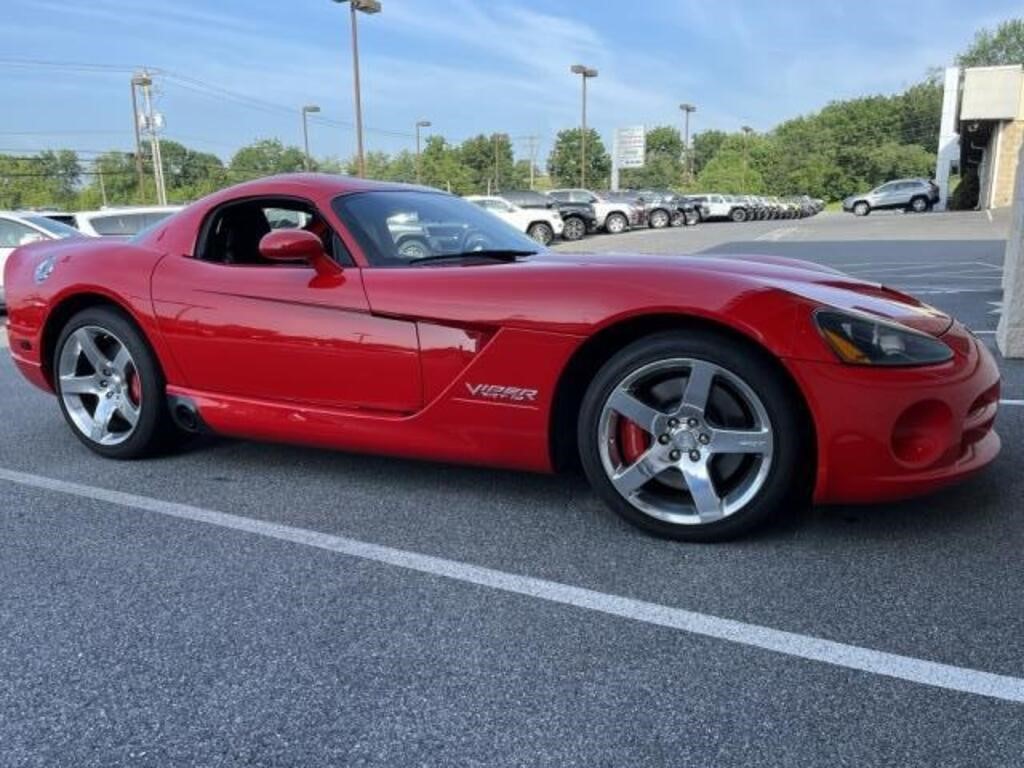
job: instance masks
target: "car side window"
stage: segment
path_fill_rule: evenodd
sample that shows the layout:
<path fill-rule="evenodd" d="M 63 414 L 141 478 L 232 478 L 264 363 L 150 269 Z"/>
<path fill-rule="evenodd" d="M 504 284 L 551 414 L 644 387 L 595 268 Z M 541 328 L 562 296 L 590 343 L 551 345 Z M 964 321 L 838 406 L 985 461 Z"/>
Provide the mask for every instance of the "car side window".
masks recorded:
<path fill-rule="evenodd" d="M 277 229 L 301 229 L 312 232 L 320 238 L 326 252 L 342 265 L 351 266 L 353 262 L 342 242 L 324 218 L 311 203 L 290 198 L 276 199 L 271 198 L 235 201 L 222 205 L 210 214 L 202 227 L 196 255 L 200 260 L 231 265 L 258 266 L 277 266 L 281 262 L 271 262 L 263 258 L 259 251 L 259 243 L 266 234 Z"/>
<path fill-rule="evenodd" d="M 15 248 L 33 241 L 43 238 L 36 230 L 22 223 L 8 219 L 0 218 L 0 247 L 5 248 Z"/>

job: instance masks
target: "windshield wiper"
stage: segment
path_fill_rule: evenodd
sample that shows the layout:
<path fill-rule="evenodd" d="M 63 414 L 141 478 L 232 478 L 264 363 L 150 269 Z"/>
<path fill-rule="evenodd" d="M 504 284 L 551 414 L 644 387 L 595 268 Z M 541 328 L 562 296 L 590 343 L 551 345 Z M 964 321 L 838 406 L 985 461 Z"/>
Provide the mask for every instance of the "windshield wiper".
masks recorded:
<path fill-rule="evenodd" d="M 413 259 L 409 264 L 419 264 L 438 261 L 477 258 L 488 259 L 505 262 L 514 262 L 519 257 L 535 255 L 537 251 L 525 250 L 501 249 L 492 249 L 490 250 L 468 251 L 456 253 L 436 254 Z"/>

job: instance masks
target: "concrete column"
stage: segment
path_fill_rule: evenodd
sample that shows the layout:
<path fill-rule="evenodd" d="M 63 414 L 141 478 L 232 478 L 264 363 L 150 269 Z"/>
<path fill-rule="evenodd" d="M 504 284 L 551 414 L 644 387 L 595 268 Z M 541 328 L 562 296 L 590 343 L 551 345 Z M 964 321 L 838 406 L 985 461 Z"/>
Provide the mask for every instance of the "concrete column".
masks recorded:
<path fill-rule="evenodd" d="M 1004 357 L 1024 358 L 1024 144 L 1018 152 L 1018 159 L 1011 212 L 1011 224 L 1004 259 L 1003 286 L 1003 305 L 996 336 L 998 346 Z"/>
<path fill-rule="evenodd" d="M 949 192 L 949 177 L 952 166 L 959 163 L 960 153 L 959 135 L 956 130 L 957 126 L 956 122 L 959 100 L 960 68 L 956 67 L 949 67 L 945 71 L 942 109 L 935 176 L 936 183 L 939 188 L 940 200 L 935 206 L 936 210 L 946 210 Z"/>

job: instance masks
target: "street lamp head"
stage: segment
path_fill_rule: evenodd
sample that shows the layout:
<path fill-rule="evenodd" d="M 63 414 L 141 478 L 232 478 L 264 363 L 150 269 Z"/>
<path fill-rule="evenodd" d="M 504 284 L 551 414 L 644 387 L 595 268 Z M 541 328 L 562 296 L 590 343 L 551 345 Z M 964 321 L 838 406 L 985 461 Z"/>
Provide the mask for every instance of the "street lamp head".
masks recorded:
<path fill-rule="evenodd" d="M 749 135 L 749 134 L 754 132 L 754 130 L 751 126 L 743 125 L 745 126 L 741 126 L 741 129 L 744 133 Z"/>
<path fill-rule="evenodd" d="M 685 112 L 690 113 L 697 111 L 697 109 L 695 105 L 688 103 L 681 103 L 679 106 L 680 109 Z"/>
<path fill-rule="evenodd" d="M 302 107 L 302 112 L 307 113 L 319 113 L 321 110 L 318 105 L 306 105 Z"/>
<path fill-rule="evenodd" d="M 421 120 L 416 123 L 416 127 L 423 128 L 427 127 L 431 127 L 432 123 L 428 120 Z"/>
<path fill-rule="evenodd" d="M 333 0 L 334 2 L 339 3 L 351 2 L 354 10 L 370 14 L 378 13 L 383 9 L 379 0 Z"/>
<path fill-rule="evenodd" d="M 598 77 L 598 70 L 594 68 L 590 68 L 580 64 L 575 64 L 570 67 L 570 71 L 574 74 L 579 74 L 586 78 Z"/>

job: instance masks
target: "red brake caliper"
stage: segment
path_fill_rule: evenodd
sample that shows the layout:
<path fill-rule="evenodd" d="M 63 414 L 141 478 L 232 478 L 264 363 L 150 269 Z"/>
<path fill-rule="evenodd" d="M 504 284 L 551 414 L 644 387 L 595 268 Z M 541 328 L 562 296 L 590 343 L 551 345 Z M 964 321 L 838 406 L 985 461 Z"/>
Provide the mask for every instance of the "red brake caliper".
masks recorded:
<path fill-rule="evenodd" d="M 633 464 L 650 447 L 651 436 L 635 423 L 625 418 L 620 418 L 618 425 L 619 438 L 622 458 L 627 465 Z"/>
<path fill-rule="evenodd" d="M 134 368 L 129 374 L 128 391 L 129 397 L 135 405 L 141 405 L 142 395 L 141 380 Z"/>

